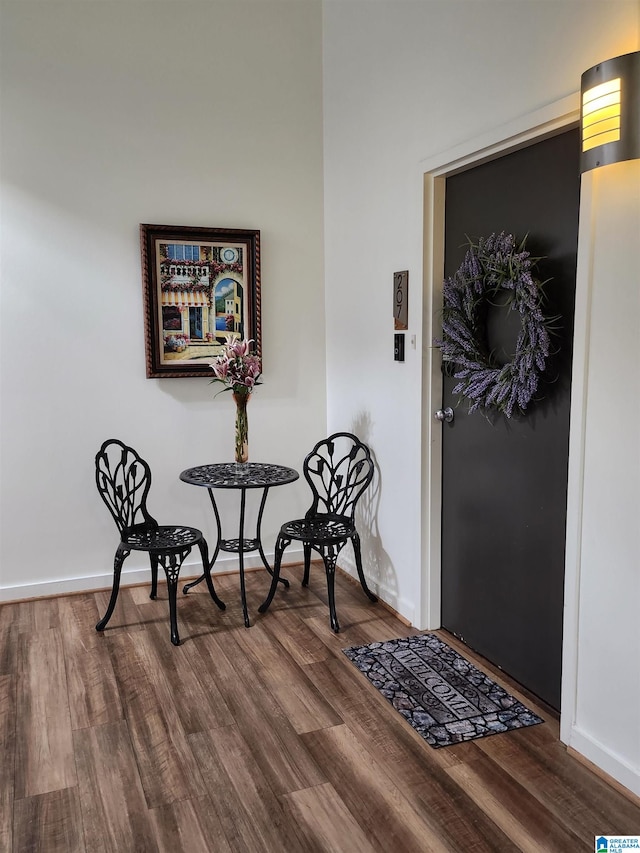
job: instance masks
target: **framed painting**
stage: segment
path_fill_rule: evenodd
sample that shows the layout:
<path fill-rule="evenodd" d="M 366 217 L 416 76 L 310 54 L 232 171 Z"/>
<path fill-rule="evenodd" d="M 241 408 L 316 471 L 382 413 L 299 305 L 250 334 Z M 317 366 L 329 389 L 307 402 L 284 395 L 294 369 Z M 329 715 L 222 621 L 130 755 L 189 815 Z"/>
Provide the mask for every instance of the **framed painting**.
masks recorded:
<path fill-rule="evenodd" d="M 146 374 L 148 378 L 212 376 L 210 363 L 218 354 L 230 335 L 254 340 L 253 351 L 261 356 L 260 231 L 254 230 L 140 224 L 146 355 Z"/>

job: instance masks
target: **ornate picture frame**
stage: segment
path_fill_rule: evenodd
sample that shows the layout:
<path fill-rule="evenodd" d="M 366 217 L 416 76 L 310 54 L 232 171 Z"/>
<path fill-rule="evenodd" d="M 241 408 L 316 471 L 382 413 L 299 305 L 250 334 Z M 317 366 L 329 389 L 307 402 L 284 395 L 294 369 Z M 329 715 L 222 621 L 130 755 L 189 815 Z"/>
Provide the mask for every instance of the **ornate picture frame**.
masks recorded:
<path fill-rule="evenodd" d="M 260 230 L 141 224 L 140 228 L 147 378 L 212 376 L 210 362 L 217 356 L 229 333 L 254 341 L 253 351 L 261 357 L 260 234 Z"/>

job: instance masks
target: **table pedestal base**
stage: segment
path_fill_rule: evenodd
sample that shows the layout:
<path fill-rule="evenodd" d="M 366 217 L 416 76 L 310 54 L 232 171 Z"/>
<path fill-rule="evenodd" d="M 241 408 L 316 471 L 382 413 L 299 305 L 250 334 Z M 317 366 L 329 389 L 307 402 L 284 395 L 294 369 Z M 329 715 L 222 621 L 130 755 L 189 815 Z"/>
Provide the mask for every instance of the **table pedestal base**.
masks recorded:
<path fill-rule="evenodd" d="M 239 570 L 244 623 L 246 627 L 251 627 L 247 608 L 244 569 L 244 554 L 258 551 L 264 566 L 273 579 L 273 571 L 266 558 L 261 541 L 261 522 L 269 487 L 265 485 L 257 518 L 256 537 L 250 539 L 244 538 L 245 500 L 246 489 L 241 486 L 241 501 L 239 531 L 239 537 L 235 539 L 222 539 L 221 521 L 212 488 L 208 489 L 209 494 L 217 524 L 217 543 L 209 566 L 210 572 L 220 551 L 237 553 L 239 557 Z M 204 572 L 198 579 L 183 586 L 183 594 L 187 594 L 189 590 L 205 580 Z M 278 582 L 289 588 L 289 581 L 285 578 L 278 578 Z"/>

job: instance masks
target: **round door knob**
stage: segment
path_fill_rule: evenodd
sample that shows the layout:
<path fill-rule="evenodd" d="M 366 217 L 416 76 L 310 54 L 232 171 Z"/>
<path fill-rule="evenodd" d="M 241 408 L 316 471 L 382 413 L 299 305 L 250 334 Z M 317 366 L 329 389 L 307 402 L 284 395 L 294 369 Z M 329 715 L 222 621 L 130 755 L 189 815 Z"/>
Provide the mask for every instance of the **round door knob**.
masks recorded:
<path fill-rule="evenodd" d="M 450 407 L 445 408 L 437 410 L 434 414 L 435 419 L 441 422 L 445 422 L 449 423 L 453 421 L 454 417 L 454 410 Z"/>

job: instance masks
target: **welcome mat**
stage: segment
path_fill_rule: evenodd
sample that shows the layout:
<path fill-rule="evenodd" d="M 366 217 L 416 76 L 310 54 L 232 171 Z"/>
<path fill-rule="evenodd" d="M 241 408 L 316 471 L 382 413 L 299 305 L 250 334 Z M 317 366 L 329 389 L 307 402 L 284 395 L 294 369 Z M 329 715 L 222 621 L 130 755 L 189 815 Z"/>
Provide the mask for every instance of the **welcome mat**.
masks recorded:
<path fill-rule="evenodd" d="M 342 651 L 420 735 L 432 746 L 436 748 L 542 723 L 542 719 L 488 677 L 435 635 L 426 634 L 347 648 Z"/>

